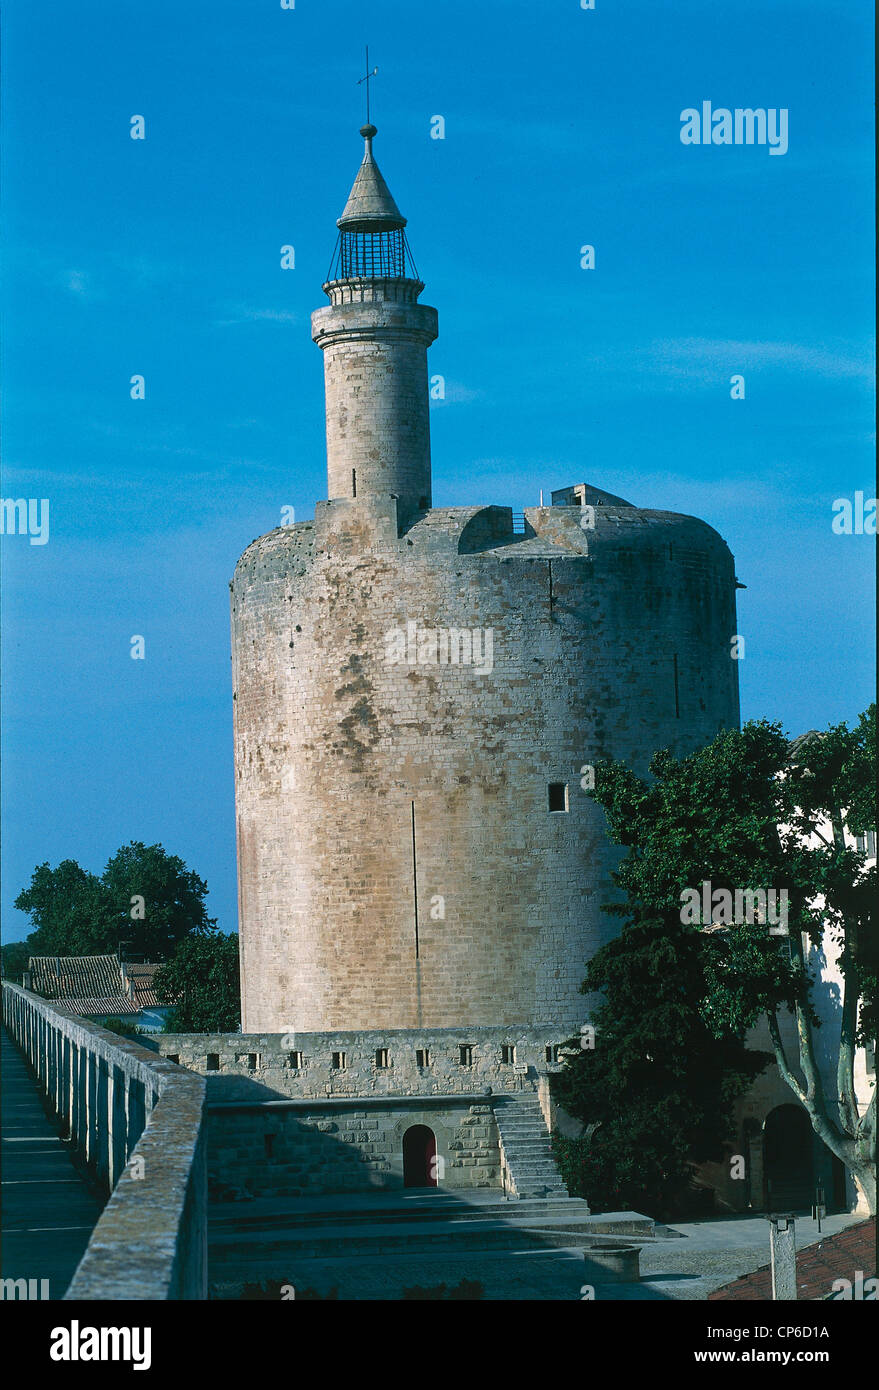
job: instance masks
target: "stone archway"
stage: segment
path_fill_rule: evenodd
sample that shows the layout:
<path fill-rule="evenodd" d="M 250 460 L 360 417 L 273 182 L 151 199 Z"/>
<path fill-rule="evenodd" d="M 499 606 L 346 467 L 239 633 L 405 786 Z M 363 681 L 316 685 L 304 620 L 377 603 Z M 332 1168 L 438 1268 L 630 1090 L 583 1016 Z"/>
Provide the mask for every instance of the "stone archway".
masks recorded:
<path fill-rule="evenodd" d="M 437 1146 L 435 1132 L 426 1125 L 416 1124 L 408 1128 L 404 1133 L 402 1142 L 403 1154 L 403 1184 L 405 1188 L 435 1188 L 437 1184 Z"/>
<path fill-rule="evenodd" d="M 808 1115 L 804 1109 L 794 1104 L 784 1104 L 773 1108 L 766 1117 L 763 1128 L 763 1165 L 765 1206 L 768 1211 L 776 1212 L 809 1209 L 814 1199 L 815 1180 L 813 1130 Z"/>

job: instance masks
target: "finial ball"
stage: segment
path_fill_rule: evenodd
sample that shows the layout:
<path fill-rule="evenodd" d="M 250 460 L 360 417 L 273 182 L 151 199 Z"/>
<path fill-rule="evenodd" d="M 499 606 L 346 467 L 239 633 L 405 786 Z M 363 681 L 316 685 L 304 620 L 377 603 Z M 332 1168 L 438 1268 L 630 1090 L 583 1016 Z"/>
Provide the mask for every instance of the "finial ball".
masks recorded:
<path fill-rule="evenodd" d="M 377 133 L 377 128 L 371 124 L 367 124 L 360 129 L 360 134 L 365 138 L 372 139 Z"/>

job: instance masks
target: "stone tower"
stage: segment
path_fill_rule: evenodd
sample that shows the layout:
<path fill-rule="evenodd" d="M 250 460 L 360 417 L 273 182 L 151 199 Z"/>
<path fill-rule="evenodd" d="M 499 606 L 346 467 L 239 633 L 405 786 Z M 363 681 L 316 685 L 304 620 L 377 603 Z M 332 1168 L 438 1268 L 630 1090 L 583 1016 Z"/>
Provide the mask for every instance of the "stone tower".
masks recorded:
<path fill-rule="evenodd" d="M 510 507 L 431 508 L 427 349 L 437 334 L 436 311 L 417 302 L 423 286 L 412 264 L 402 217 L 372 156 L 375 128 L 367 125 L 365 155 L 343 215 L 324 308 L 313 315 L 313 334 L 325 361 L 329 501 L 317 503 L 314 521 L 277 529 L 251 544 L 240 559 L 231 587 L 242 1002 L 244 1032 L 535 1027 L 560 1042 L 582 1023 L 584 963 L 617 927 L 602 910 L 617 852 L 606 840 L 602 811 L 586 796 L 590 766 L 604 758 L 624 759 L 642 774 L 657 747 L 683 755 L 738 722 L 737 668 L 729 653 L 735 624 L 735 576 L 731 552 L 709 525 L 688 516 L 646 510 L 587 484 L 554 492 L 552 507 L 528 508 L 517 526 Z"/>
<path fill-rule="evenodd" d="M 312 315 L 313 338 L 324 353 L 329 498 L 396 495 L 401 516 L 431 506 L 431 493 L 427 349 L 437 336 L 437 310 L 417 303 L 423 286 L 411 264 L 404 231 L 405 223 L 372 156 L 375 126 L 364 125 L 365 155 L 342 216 L 333 272 L 325 288 L 331 305 Z"/>

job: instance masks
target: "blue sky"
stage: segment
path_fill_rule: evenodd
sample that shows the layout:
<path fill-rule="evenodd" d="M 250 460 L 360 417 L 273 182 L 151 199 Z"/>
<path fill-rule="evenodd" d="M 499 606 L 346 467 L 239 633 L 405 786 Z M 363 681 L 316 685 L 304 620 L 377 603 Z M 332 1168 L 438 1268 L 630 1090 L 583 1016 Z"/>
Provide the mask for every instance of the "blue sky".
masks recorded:
<path fill-rule="evenodd" d="M 692 0 L 579 7 L 578 0 L 457 0 L 415 5 L 409 0 L 298 0 L 291 12 L 273 0 L 5 0 L 4 27 L 6 268 L 4 497 L 50 498 L 49 544 L 2 538 L 4 667 L 4 940 L 25 935 L 27 920 L 10 906 L 37 863 L 71 857 L 96 871 L 128 840 L 160 841 L 209 881 L 211 910 L 226 931 L 236 927 L 228 582 L 240 551 L 292 505 L 303 520 L 326 493 L 321 355 L 309 338 L 342 207 L 361 156 L 363 43 L 380 69 L 372 91 L 377 159 L 404 214 L 416 261 L 441 321 L 430 369 L 447 377 L 447 398 L 432 407 L 435 504 L 536 505 L 539 491 L 586 480 L 637 503 L 701 515 L 726 537 L 747 590 L 739 594 L 743 716 L 779 718 L 792 733 L 857 716 L 873 691 L 872 541 L 830 531 L 834 498 L 872 495 L 872 41 L 870 6 L 842 0 L 746 0 L 732 7 Z M 788 108 L 790 150 L 773 158 L 766 147 L 683 146 L 680 111 L 700 104 Z M 280 270 L 280 246 L 295 245 L 296 270 Z M 596 269 L 580 269 L 580 245 L 596 246 Z M 129 399 L 132 374 L 145 375 L 145 400 Z M 146 660 L 129 657 L 132 634 L 146 637 Z M 133 114 L 146 117 L 146 140 L 129 138 Z M 730 400 L 732 374 L 745 375 L 745 400 Z M 430 139 L 432 116 L 445 117 L 446 139 Z"/>

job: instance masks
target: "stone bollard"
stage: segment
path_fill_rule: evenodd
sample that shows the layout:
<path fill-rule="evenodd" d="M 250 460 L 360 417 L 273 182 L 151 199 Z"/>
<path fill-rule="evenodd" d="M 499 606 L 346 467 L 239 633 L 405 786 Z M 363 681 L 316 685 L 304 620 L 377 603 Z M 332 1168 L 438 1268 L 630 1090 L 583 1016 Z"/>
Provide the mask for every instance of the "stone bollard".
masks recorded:
<path fill-rule="evenodd" d="M 779 1215 L 774 1214 L 769 1217 L 770 1231 L 772 1294 L 773 1300 L 797 1300 L 796 1266 L 795 1217 L 791 1214 Z"/>

